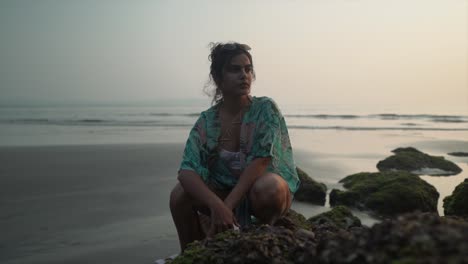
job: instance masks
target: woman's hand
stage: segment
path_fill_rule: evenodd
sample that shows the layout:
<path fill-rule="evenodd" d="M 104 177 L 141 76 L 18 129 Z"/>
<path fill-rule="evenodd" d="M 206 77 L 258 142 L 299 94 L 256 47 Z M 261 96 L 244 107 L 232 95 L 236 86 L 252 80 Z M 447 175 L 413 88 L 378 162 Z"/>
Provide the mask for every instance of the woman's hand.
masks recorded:
<path fill-rule="evenodd" d="M 229 208 L 233 208 L 237 207 L 242 198 L 247 194 L 249 190 L 257 179 L 265 173 L 267 166 L 271 163 L 271 158 L 267 157 L 268 158 L 257 158 L 252 161 L 246 168 L 240 176 L 238 183 L 236 185 L 226 198 L 224 201 L 225 205 Z"/>
<path fill-rule="evenodd" d="M 231 229 L 235 226 L 239 227 L 239 225 L 232 210 L 222 202 L 221 203 L 217 203 L 210 207 L 211 215 L 211 225 L 209 230 L 207 234 L 208 237 L 211 237 L 218 233 L 226 230 Z"/>

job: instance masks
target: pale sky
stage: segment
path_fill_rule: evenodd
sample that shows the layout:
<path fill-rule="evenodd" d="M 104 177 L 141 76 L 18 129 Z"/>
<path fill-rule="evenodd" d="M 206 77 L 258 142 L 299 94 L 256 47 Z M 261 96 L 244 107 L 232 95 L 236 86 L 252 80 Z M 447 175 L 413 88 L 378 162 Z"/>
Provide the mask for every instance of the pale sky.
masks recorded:
<path fill-rule="evenodd" d="M 385 105 L 431 109 L 431 105 L 468 111 L 468 0 L 377 0 L 231 1 L 209 0 L 185 1 L 103 1 L 2 0 L 0 4 L 0 103 L 31 101 L 40 102 L 67 102 L 82 101 L 105 102 L 129 102 L 177 99 L 207 98 L 202 91 L 209 73 L 208 44 L 213 41 L 237 41 L 251 46 L 257 79 L 252 88 L 253 94 L 270 96 L 281 103 L 316 104 L 338 105 L 347 103 Z"/>

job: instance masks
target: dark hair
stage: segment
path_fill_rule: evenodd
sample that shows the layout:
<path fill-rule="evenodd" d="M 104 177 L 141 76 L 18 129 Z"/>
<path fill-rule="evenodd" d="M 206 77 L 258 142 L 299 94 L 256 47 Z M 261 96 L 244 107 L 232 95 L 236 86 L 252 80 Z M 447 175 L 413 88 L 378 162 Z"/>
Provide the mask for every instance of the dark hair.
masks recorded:
<path fill-rule="evenodd" d="M 235 42 L 221 43 L 213 43 L 213 42 L 209 44 L 211 52 L 208 58 L 211 61 L 209 77 L 210 79 L 205 87 L 205 91 L 209 96 L 213 96 L 212 105 L 221 101 L 223 97 L 220 85 L 223 79 L 223 70 L 226 64 L 228 64 L 234 56 L 241 54 L 245 54 L 249 59 L 253 68 L 253 62 L 251 54 L 249 52 L 250 48 L 248 45 Z M 214 84 L 214 91 L 208 91 L 210 84 Z M 254 80 L 255 78 L 255 72 L 253 71 Z"/>

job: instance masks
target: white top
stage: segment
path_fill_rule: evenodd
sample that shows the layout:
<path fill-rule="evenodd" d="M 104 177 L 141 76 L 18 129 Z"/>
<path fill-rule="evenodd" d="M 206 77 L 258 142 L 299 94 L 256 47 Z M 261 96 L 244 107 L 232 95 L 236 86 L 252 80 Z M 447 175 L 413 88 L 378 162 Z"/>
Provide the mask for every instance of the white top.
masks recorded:
<path fill-rule="evenodd" d="M 240 157 L 240 152 L 232 152 L 224 149 L 220 149 L 219 153 L 221 160 L 227 164 L 228 168 L 230 168 L 234 175 L 238 176 L 240 173 L 241 168 Z"/>

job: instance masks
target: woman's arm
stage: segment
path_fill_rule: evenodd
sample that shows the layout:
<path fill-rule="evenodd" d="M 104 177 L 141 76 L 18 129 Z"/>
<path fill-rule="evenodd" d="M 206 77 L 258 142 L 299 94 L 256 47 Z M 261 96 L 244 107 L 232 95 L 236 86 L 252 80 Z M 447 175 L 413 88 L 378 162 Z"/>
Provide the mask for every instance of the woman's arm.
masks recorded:
<path fill-rule="evenodd" d="M 178 179 L 180 183 L 186 192 L 192 197 L 199 201 L 205 206 L 210 208 L 216 205 L 216 203 L 224 203 L 215 193 L 211 191 L 208 187 L 203 181 L 201 177 L 195 172 L 190 170 L 180 170 L 179 174 Z"/>
<path fill-rule="evenodd" d="M 257 158 L 252 161 L 246 168 L 241 175 L 239 181 L 227 197 L 224 202 L 227 207 L 232 210 L 238 205 L 242 198 L 249 190 L 255 181 L 262 175 L 263 175 L 267 167 L 271 161 L 270 156 L 265 158 Z"/>
<path fill-rule="evenodd" d="M 226 206 L 224 202 L 213 192 L 207 186 L 199 175 L 193 171 L 189 170 L 180 170 L 178 180 L 184 189 L 190 196 L 199 201 L 210 210 L 211 216 L 211 227 L 209 233 L 206 235 L 210 236 L 230 228 L 234 225 L 238 225 L 232 210 Z"/>

